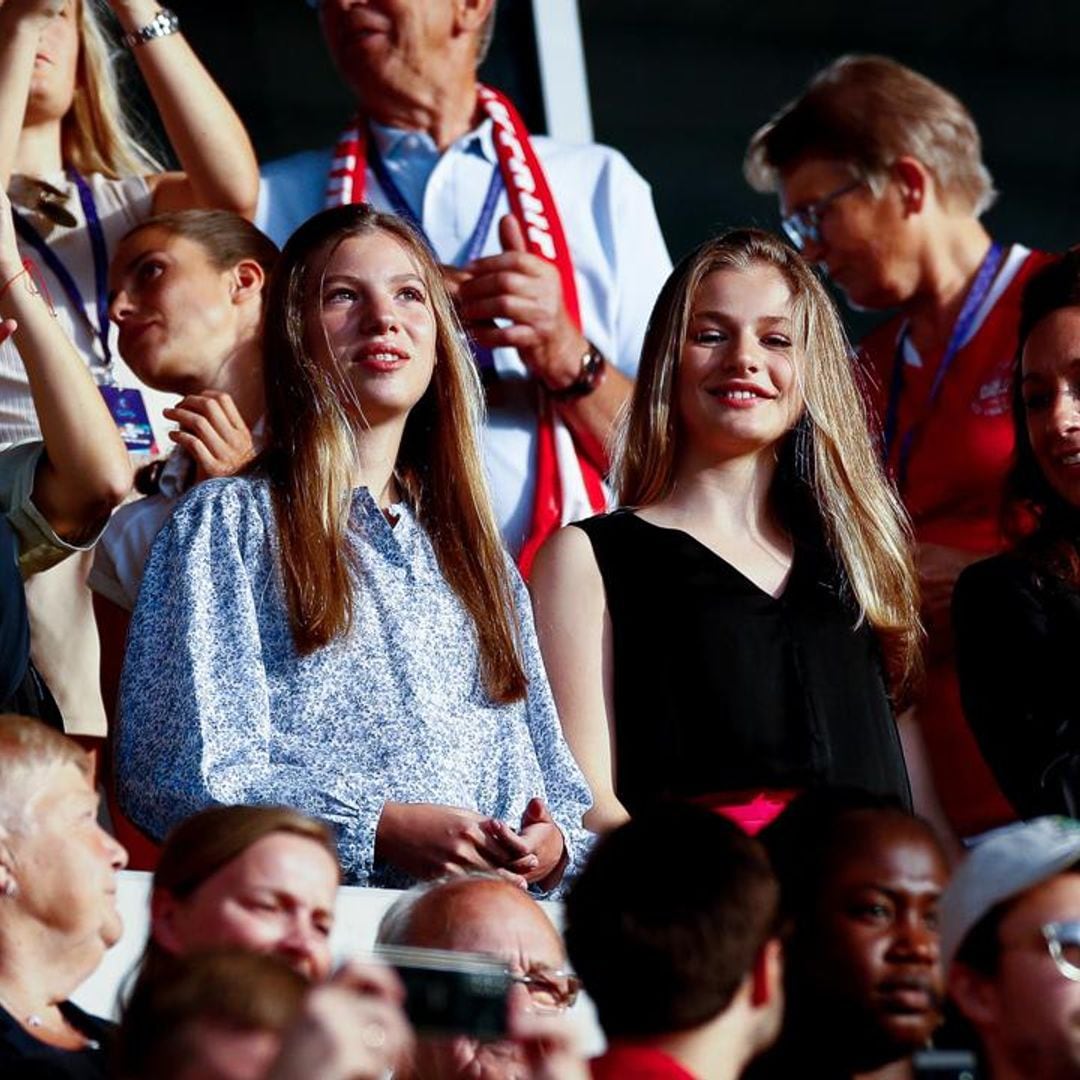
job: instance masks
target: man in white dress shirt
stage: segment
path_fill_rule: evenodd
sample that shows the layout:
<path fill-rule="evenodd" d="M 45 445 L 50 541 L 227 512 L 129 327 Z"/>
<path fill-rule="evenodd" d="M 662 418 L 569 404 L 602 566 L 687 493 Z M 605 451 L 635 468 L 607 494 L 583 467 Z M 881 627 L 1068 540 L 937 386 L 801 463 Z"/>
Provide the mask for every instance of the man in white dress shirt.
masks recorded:
<path fill-rule="evenodd" d="M 486 461 L 503 536 L 514 553 L 535 533 L 538 467 L 538 416 L 546 404 L 555 410 L 559 462 L 570 452 L 603 474 L 613 419 L 629 394 L 647 319 L 670 264 L 647 185 L 618 152 L 598 145 L 573 146 L 518 131 L 548 183 L 554 206 L 534 207 L 560 219 L 572 268 L 570 298 L 556 261 L 530 250 L 530 214 L 516 213 L 498 174 L 506 159 L 507 135 L 492 108 L 487 108 L 475 74 L 492 32 L 495 0 L 321 0 L 319 14 L 327 47 L 357 102 L 361 165 L 357 176 L 345 178 L 356 147 L 344 138 L 337 148 L 298 154 L 265 167 L 257 223 L 279 243 L 323 206 L 365 198 L 381 208 L 401 212 L 422 226 L 455 288 L 460 312 L 475 342 L 488 352 L 489 411 L 485 439 Z M 561 502 L 554 525 L 582 514 L 560 463 Z"/>

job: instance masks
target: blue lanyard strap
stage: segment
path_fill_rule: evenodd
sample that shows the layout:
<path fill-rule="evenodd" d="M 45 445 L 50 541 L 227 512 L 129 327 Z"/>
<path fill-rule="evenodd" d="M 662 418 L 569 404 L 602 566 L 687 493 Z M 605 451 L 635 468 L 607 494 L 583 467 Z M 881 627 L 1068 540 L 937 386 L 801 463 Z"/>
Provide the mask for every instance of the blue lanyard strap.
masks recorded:
<path fill-rule="evenodd" d="M 396 213 L 410 222 L 428 241 L 429 248 L 434 249 L 422 223 L 398 187 L 378 150 L 375 138 L 369 129 L 366 134 L 368 150 L 367 160 L 380 186 L 386 195 Z M 460 264 L 465 265 L 478 257 L 490 230 L 499 196 L 503 186 L 501 171 L 496 167 L 493 172 L 477 222 L 467 243 Z"/>
<path fill-rule="evenodd" d="M 59 282 L 74 308 L 74 313 L 86 320 L 101 343 L 106 370 L 111 366 L 112 358 L 109 342 L 108 259 L 103 230 L 90 188 L 83 177 L 75 170 L 68 171 L 77 189 L 84 214 L 91 247 L 95 279 L 97 324 L 87 316 L 83 295 L 72 274 L 46 241 L 23 214 L 16 210 L 13 216 L 16 230 L 21 239 L 32 247 Z"/>
<path fill-rule="evenodd" d="M 966 342 L 978 313 L 992 286 L 1002 261 L 1003 247 L 995 242 L 991 246 L 981 263 L 955 323 L 945 351 L 933 379 L 926 408 L 922 416 L 900 438 L 896 476 L 898 488 L 902 491 L 905 486 L 910 458 L 914 443 L 922 425 L 932 412 L 940 395 L 947 374 L 961 348 Z M 904 355 L 909 326 L 905 323 L 898 337 L 895 353 L 884 427 L 884 456 L 887 465 L 898 436 L 900 403 L 903 393 L 906 361 Z"/>
<path fill-rule="evenodd" d="M 437 263 L 441 261 L 438 257 L 423 225 L 393 179 L 379 151 L 372 133 L 369 128 L 366 134 L 368 151 L 367 160 L 378 183 L 397 214 L 411 223 L 425 240 Z M 460 265 L 467 265 L 479 256 L 491 227 L 498 199 L 503 187 L 503 181 L 500 169 L 496 167 L 493 172 L 479 216 L 463 252 Z M 478 367 L 486 376 L 493 376 L 495 372 L 494 358 L 490 349 L 471 343 L 473 354 Z"/>

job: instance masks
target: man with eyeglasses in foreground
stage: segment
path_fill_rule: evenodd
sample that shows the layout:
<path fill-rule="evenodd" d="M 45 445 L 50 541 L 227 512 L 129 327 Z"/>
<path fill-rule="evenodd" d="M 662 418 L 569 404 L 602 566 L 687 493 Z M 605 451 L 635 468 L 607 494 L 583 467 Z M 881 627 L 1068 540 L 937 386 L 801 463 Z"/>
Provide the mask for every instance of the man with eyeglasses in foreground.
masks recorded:
<path fill-rule="evenodd" d="M 979 1037 L 989 1080 L 1073 1080 L 1080 1077 L 1080 823 L 1072 819 L 1047 817 L 1001 829 L 977 845 L 957 871 L 942 901 L 941 947 L 950 996 Z"/>
<path fill-rule="evenodd" d="M 576 1053 L 575 1037 L 559 1016 L 575 1003 L 580 981 L 568 971 L 563 939 L 542 907 L 521 887 L 494 873 L 477 873 L 420 884 L 404 894 L 385 914 L 377 934 L 377 954 L 384 956 L 398 948 L 464 953 L 464 963 L 480 954 L 505 963 L 510 975 L 508 1038 L 492 1042 L 466 1036 L 418 1038 L 410 1064 L 395 1071 L 395 1080 L 588 1080 L 587 1068 Z"/>

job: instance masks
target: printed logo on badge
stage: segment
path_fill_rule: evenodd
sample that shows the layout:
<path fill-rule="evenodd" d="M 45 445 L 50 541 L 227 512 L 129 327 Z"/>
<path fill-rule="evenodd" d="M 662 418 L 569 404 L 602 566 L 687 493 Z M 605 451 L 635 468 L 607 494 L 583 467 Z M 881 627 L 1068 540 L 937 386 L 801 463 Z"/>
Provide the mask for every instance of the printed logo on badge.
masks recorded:
<path fill-rule="evenodd" d="M 141 392 L 137 389 L 103 385 L 99 389 L 128 451 L 145 453 L 152 452 L 156 447 L 153 431 Z"/>
<path fill-rule="evenodd" d="M 1005 372 L 995 376 L 980 386 L 974 399 L 971 404 L 971 410 L 976 415 L 989 417 L 1003 415 L 1009 412 L 1011 408 L 1012 380 L 1011 372 Z"/>

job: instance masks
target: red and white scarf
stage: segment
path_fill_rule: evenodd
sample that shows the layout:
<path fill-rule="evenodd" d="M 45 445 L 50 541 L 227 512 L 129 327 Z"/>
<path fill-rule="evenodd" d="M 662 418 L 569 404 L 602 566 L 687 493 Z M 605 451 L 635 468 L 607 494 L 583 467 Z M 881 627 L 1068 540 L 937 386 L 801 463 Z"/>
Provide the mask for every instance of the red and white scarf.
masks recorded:
<path fill-rule="evenodd" d="M 512 212 L 521 225 L 530 252 L 554 264 L 559 271 L 566 311 L 580 331 L 581 319 L 572 260 L 557 207 L 525 124 L 510 100 L 494 88 L 479 85 L 479 103 L 493 123 L 495 151 Z M 538 436 L 535 468 L 536 484 L 529 531 L 517 560 L 521 571 L 527 577 L 538 548 L 560 526 L 603 510 L 607 502 L 600 472 L 577 447 L 572 434 L 541 387 L 539 394 Z M 342 134 L 335 149 L 327 184 L 326 205 L 331 207 L 364 201 L 367 183 L 366 123 L 358 116 Z"/>

